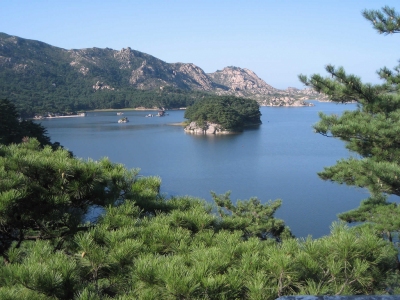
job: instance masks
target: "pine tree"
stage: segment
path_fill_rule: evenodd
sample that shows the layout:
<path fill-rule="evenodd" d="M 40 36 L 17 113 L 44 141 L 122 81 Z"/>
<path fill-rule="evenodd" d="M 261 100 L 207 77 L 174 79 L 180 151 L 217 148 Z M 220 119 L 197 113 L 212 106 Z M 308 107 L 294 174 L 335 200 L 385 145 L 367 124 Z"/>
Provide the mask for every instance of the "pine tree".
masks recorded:
<path fill-rule="evenodd" d="M 60 249 L 55 249 L 51 241 L 23 241 L 20 248 L 14 243 L 4 254 L 0 262 L 0 299 L 7 299 L 275 299 L 279 296 L 298 294 L 338 295 L 371 294 L 382 293 L 394 264 L 396 252 L 392 245 L 378 237 L 371 228 L 348 228 L 343 223 L 333 224 L 331 235 L 315 240 L 300 240 L 285 238 L 278 242 L 273 239 L 266 239 L 257 233 L 270 229 L 269 221 L 274 219 L 273 214 L 279 203 L 261 205 L 253 199 L 232 205 L 227 194 L 218 196 L 222 210 L 228 209 L 232 214 L 226 214 L 222 217 L 215 215 L 211 206 L 204 201 L 186 196 L 165 200 L 164 211 L 148 213 L 134 202 L 135 194 L 147 194 L 148 201 L 161 202 L 155 192 L 151 200 L 150 191 L 156 192 L 159 188 L 155 186 L 152 178 L 142 178 L 131 198 L 106 207 L 104 213 L 93 227 L 75 234 L 71 243 L 64 243 Z M 253 214 L 260 215 L 255 226 L 244 219 L 253 219 Z"/>
<path fill-rule="evenodd" d="M 42 149 L 37 139 L 27 139 L 24 143 L 7 146 L 0 144 L 0 254 L 3 254 L 15 241 L 18 248 L 24 240 L 52 240 L 58 244 L 57 248 L 67 239 L 79 231 L 88 229 L 82 223 L 90 208 L 96 206 L 104 206 L 124 200 L 127 196 L 131 195 L 132 185 L 136 179 L 137 170 L 128 170 L 120 164 L 113 164 L 107 158 L 100 161 L 84 161 L 71 157 L 69 152 L 61 148 L 55 151 L 49 145 Z"/>
<path fill-rule="evenodd" d="M 330 74 L 329 78 L 316 74 L 310 76 L 300 75 L 299 79 L 306 85 L 312 87 L 317 91 L 328 95 L 333 102 L 341 103 L 351 101 L 357 102 L 357 109 L 353 111 L 344 111 L 343 116 L 320 114 L 320 120 L 314 127 L 315 131 L 325 136 L 337 138 L 345 141 L 347 148 L 356 155 L 347 159 L 342 159 L 333 166 L 325 168 L 319 175 L 322 179 L 352 186 L 367 188 L 370 193 L 370 197 L 362 202 L 359 208 L 338 216 L 349 223 L 355 221 L 362 222 L 367 221 L 374 224 L 377 230 L 392 241 L 392 232 L 400 232 L 400 207 L 395 203 L 388 203 L 387 196 L 392 195 L 400 196 L 400 65 L 391 70 L 385 67 L 377 72 L 384 83 L 377 85 L 363 83 L 359 77 L 346 73 L 343 67 L 336 68 L 332 65 L 326 65 L 326 71 Z M 400 32 L 400 15 L 392 8 L 385 6 L 381 11 L 367 10 L 363 11 L 363 16 L 371 22 L 374 28 L 381 34 L 387 35 Z"/>
<path fill-rule="evenodd" d="M 21 143 L 25 137 L 33 137 L 37 139 L 42 146 L 51 145 L 56 148 L 60 145 L 57 143 L 53 144 L 50 142 L 50 138 L 46 135 L 46 129 L 42 126 L 30 120 L 19 120 L 19 115 L 15 107 L 11 102 L 6 99 L 0 99 L 0 144 L 4 144 L 7 145 L 13 143 Z"/>

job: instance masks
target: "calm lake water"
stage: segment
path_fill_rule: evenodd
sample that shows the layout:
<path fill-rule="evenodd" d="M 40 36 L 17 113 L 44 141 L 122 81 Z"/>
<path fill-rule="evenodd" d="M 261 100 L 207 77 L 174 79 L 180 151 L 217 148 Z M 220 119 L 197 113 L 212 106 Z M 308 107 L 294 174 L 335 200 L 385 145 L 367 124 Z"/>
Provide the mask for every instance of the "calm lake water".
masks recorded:
<path fill-rule="evenodd" d="M 129 118 L 130 123 L 118 124 L 117 112 L 88 112 L 87 117 L 51 119 L 42 121 L 53 141 L 57 141 L 73 152 L 76 157 L 97 159 L 108 157 L 114 162 L 122 163 L 129 168 L 141 168 L 140 175 L 158 175 L 163 179 L 161 192 L 167 195 L 191 195 L 211 201 L 210 190 L 220 193 L 230 190 L 232 200 L 245 199 L 255 196 L 262 201 L 279 198 L 284 201 L 276 216 L 283 219 L 297 237 L 319 237 L 329 233 L 329 227 L 339 213 L 357 207 L 360 201 L 369 195 L 366 191 L 320 180 L 316 173 L 325 167 L 332 165 L 339 159 L 350 155 L 341 141 L 313 133 L 312 125 L 318 121 L 318 111 L 340 114 L 345 109 L 355 109 L 355 104 L 342 105 L 315 102 L 315 107 L 261 107 L 262 125 L 239 134 L 218 136 L 198 136 L 185 133 L 182 127 L 170 124 L 184 121 L 184 111 L 168 111 L 169 116 L 148 118 L 144 116 L 155 111 L 125 111 L 123 116 Z"/>

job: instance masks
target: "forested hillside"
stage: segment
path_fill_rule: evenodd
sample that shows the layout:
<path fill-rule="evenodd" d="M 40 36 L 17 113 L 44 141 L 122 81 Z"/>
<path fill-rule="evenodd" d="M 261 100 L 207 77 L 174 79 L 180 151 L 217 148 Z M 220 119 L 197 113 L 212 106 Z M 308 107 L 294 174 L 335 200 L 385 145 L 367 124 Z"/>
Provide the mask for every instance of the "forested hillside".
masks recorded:
<path fill-rule="evenodd" d="M 107 108 L 133 108 L 137 107 L 154 108 L 160 107 L 169 108 L 187 107 L 207 94 L 240 96 L 255 99 L 262 105 L 305 105 L 301 98 L 310 96 L 310 90 L 303 94 L 298 89 L 294 94 L 292 90 L 277 90 L 268 85 L 249 70 L 230 67 L 218 72 L 219 76 L 208 75 L 200 68 L 190 63 L 167 63 L 150 55 L 128 48 L 119 50 L 94 48 L 66 50 L 37 41 L 25 39 L 0 33 L 0 98 L 6 98 L 16 105 L 18 110 L 24 117 L 31 116 L 35 113 L 68 113 L 85 110 Z M 225 80 L 220 80 L 222 75 Z"/>
<path fill-rule="evenodd" d="M 22 117 L 32 117 L 35 113 L 60 112 L 67 113 L 95 109 L 138 107 L 154 108 L 163 107 L 169 108 L 184 107 L 190 105 L 196 100 L 204 96 L 202 92 L 183 90 L 171 87 L 155 90 L 147 90 L 137 89 L 121 79 L 121 73 L 127 72 L 113 65 L 113 60 L 102 59 L 102 64 L 95 61 L 90 61 L 85 65 L 90 65 L 90 73 L 86 73 L 87 67 L 79 66 L 72 63 L 71 52 L 39 42 L 26 40 L 1 34 L 3 43 L 0 49 L 0 79 L 1 83 L 0 92 L 0 98 L 8 99 L 15 104 Z M 104 56 L 111 51 L 106 49 L 97 50 Z M 93 49 L 85 52 L 88 56 L 96 54 Z M 107 81 L 107 85 L 102 83 Z"/>

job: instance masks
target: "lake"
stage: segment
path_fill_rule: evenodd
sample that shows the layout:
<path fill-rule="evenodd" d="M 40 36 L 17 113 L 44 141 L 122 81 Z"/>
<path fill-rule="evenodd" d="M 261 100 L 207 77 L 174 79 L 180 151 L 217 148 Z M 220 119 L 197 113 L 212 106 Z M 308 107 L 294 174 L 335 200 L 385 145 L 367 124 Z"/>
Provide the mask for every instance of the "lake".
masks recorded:
<path fill-rule="evenodd" d="M 341 104 L 313 102 L 315 107 L 260 107 L 263 124 L 256 128 L 252 128 L 238 134 L 215 136 L 192 135 L 185 133 L 182 127 L 170 124 L 184 121 L 184 110 L 168 111 L 168 116 L 148 118 L 144 116 L 155 111 L 124 111 L 124 117 L 128 117 L 129 123 L 119 124 L 116 112 L 88 112 L 86 117 L 50 119 L 42 120 L 41 124 L 46 127 L 53 142 L 57 141 L 73 152 L 75 156 L 86 159 L 91 158 L 96 160 L 107 156 L 114 162 L 123 163 L 128 168 L 141 168 L 140 174 L 145 176 L 158 175 L 162 180 L 161 192 L 167 196 L 178 195 L 190 195 L 212 201 L 210 192 L 223 193 L 230 190 L 232 201 L 248 199 L 256 195 L 262 202 L 278 198 L 283 200 L 283 205 L 277 212 L 276 216 L 283 219 L 297 237 L 320 237 L 329 233 L 331 223 L 337 219 L 336 214 L 358 207 L 360 201 L 369 195 L 365 190 L 345 186 L 320 180 L 316 173 L 326 166 L 333 165 L 339 159 L 350 155 L 341 141 L 313 133 L 312 125 L 319 120 L 318 111 L 340 114 L 346 109 L 355 109 L 355 104 Z"/>

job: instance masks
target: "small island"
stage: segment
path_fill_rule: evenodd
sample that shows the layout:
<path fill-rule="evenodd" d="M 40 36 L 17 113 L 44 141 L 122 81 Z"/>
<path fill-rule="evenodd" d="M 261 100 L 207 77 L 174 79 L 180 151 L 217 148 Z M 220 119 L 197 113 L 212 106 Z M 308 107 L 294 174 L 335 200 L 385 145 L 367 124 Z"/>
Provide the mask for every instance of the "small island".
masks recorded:
<path fill-rule="evenodd" d="M 184 117 L 188 120 L 185 129 L 186 132 L 198 134 L 223 134 L 243 131 L 246 126 L 258 125 L 262 123 L 260 118 L 261 114 L 258 103 L 254 100 L 253 100 L 231 96 L 209 96 L 187 108 Z"/>
<path fill-rule="evenodd" d="M 125 123 L 129 122 L 128 118 L 126 117 L 124 117 L 120 119 L 119 118 L 118 123 Z"/>

